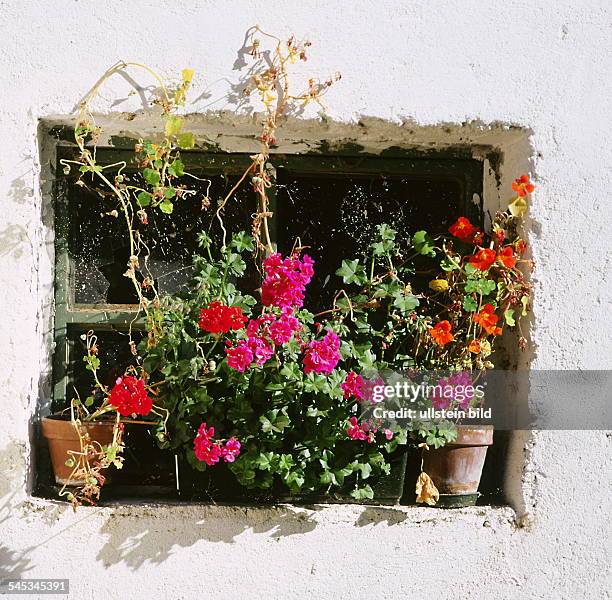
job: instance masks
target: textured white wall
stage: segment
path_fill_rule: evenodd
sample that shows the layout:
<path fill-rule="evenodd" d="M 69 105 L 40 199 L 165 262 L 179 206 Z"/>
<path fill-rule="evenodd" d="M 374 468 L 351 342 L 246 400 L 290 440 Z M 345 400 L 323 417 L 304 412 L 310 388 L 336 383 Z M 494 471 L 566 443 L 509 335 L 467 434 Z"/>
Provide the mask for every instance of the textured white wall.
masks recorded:
<path fill-rule="evenodd" d="M 344 79 L 329 95 L 330 114 L 341 121 L 369 115 L 397 121 L 408 117 L 421 124 L 475 120 L 515 123 L 531 131 L 532 155 L 523 157 L 537 179 L 529 238 L 538 264 L 532 337 L 536 346 L 534 364 L 541 368 L 611 368 L 610 323 L 612 210 L 608 197 L 612 185 L 610 129 L 612 11 L 607 0 L 391 1 L 387 0 L 339 2 L 138 0 L 97 2 L 90 0 L 55 2 L 25 0 L 0 3 L 0 197 L 0 305 L 0 576 L 72 577 L 73 598 L 353 598 L 382 597 L 483 598 L 607 598 L 610 590 L 611 490 L 610 435 L 603 432 L 537 433 L 526 442 L 523 487 L 513 509 L 478 508 L 449 513 L 426 508 L 398 510 L 332 506 L 321 510 L 127 506 L 72 512 L 64 506 L 29 498 L 25 489 L 30 457 L 29 421 L 44 390 L 49 351 L 48 316 L 52 301 L 52 235 L 42 202 L 36 133 L 38 118 L 67 113 L 103 70 L 118 59 L 142 60 L 168 74 L 187 65 L 198 70 L 197 86 L 210 89 L 212 97 L 191 107 L 194 111 L 227 107 L 223 98 L 235 59 L 246 29 L 254 23 L 284 36 L 294 31 L 315 43 L 306 70 L 314 74 L 341 71 Z"/>

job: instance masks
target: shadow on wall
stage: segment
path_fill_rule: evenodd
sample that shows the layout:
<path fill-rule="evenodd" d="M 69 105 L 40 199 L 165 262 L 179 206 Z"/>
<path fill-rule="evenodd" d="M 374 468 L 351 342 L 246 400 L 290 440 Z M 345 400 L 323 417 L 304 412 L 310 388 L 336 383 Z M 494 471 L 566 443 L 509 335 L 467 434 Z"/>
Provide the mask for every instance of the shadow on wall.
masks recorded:
<path fill-rule="evenodd" d="M 313 531 L 317 525 L 313 512 L 321 509 L 316 504 L 298 508 L 283 506 L 250 507 L 201 505 L 186 507 L 177 506 L 171 513 L 169 507 L 149 515 L 118 513 L 108 518 L 99 532 L 108 539 L 96 557 L 106 568 L 117 563 L 124 563 L 134 571 L 148 561 L 159 565 L 171 555 L 174 546 L 189 547 L 202 540 L 218 543 L 233 544 L 238 536 L 247 531 L 253 534 L 266 534 L 274 540 L 294 535 L 302 535 Z M 359 507 L 359 514 L 353 526 L 364 527 L 384 523 L 389 526 L 397 525 L 407 520 L 408 512 L 388 507 Z"/>
<path fill-rule="evenodd" d="M 15 515 L 17 490 L 15 488 L 18 484 L 23 467 L 23 448 L 15 442 L 0 450 L 0 533 L 0 579 L 16 579 L 21 577 L 34 567 L 28 555 L 30 551 L 29 549 L 18 551 L 12 549 L 7 545 L 9 541 L 5 532 L 8 520 L 19 518 Z"/>
<path fill-rule="evenodd" d="M 178 507 L 170 514 L 167 506 L 157 514 L 116 514 L 109 517 L 99 532 L 108 539 L 96 557 L 105 567 L 122 562 L 135 571 L 146 562 L 157 564 L 164 562 L 171 554 L 174 546 L 189 547 L 201 540 L 220 543 L 234 543 L 237 536 L 247 531 L 257 534 L 267 533 L 273 539 L 277 540 L 283 537 L 307 533 L 314 530 L 317 524 L 306 512 L 283 506 L 260 508 L 229 506 L 204 506 Z"/>

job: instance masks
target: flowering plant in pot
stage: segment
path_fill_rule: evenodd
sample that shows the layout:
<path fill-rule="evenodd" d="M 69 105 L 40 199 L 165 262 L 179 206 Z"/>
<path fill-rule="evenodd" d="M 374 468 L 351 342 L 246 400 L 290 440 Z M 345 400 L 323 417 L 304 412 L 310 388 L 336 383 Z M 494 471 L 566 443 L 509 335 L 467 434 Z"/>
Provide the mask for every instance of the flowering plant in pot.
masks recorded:
<path fill-rule="evenodd" d="M 107 70 L 78 104 L 74 126 L 75 157 L 60 159 L 64 175 L 77 174 L 76 185 L 93 190 L 102 200 L 104 218 L 121 219 L 126 225 L 126 242 L 129 254 L 124 275 L 131 282 L 138 301 L 134 318 L 129 322 L 128 335 L 133 364 L 115 383 L 101 382 L 98 375 L 97 343 L 93 335 L 86 334 L 87 354 L 84 359 L 95 380 L 95 392 L 83 402 L 77 397 L 69 403 L 70 422 L 64 423 L 62 418 L 43 418 L 43 432 L 50 440 L 71 438 L 70 449 L 51 450 L 53 464 L 61 471 L 55 479 L 65 487 L 60 491 L 76 504 L 83 502 L 93 503 L 99 496 L 109 465 L 122 466 L 123 424 L 126 415 L 149 418 L 157 423 L 157 437 L 163 445 L 168 438 L 165 426 L 167 415 L 151 399 L 156 393 L 137 351 L 132 329 L 145 317 L 148 324 L 154 324 L 161 307 L 155 280 L 148 264 L 150 250 L 140 233 L 154 213 L 172 215 L 175 205 L 186 198 L 199 198 L 203 211 L 209 210 L 208 181 L 186 171 L 180 152 L 196 147 L 195 135 L 185 129 L 186 119 L 181 113 L 194 77 L 194 70 L 182 69 L 179 80 L 167 82 L 154 70 L 141 63 L 120 61 Z M 216 216 L 222 224 L 223 210 L 243 181 L 251 182 L 257 197 L 257 206 L 252 225 L 255 247 L 249 242 L 248 247 L 255 252 L 258 262 L 271 245 L 267 220 L 270 215 L 267 194 L 269 175 L 265 167 L 271 146 L 276 144 L 276 129 L 279 121 L 288 108 L 313 103 L 322 107 L 321 98 L 339 75 L 321 81 L 310 77 L 305 90 L 295 93 L 289 86 L 289 66 L 307 60 L 308 41 L 299 41 L 293 36 L 284 41 L 266 33 L 257 26 L 247 31 L 252 44 L 249 54 L 254 62 L 244 94 L 259 97 L 264 110 L 260 149 L 252 155 L 250 164 L 226 196 L 218 201 Z M 98 159 L 97 147 L 104 134 L 91 107 L 104 85 L 113 77 L 122 76 L 131 81 L 125 71 L 136 71 L 153 78 L 155 84 L 148 95 L 134 82 L 134 88 L 161 120 L 160 134 L 154 139 L 141 139 L 135 144 L 133 160 L 105 164 Z M 239 450 L 234 441 L 229 440 L 224 446 L 224 459 L 230 460 Z M 149 344 L 154 348 L 159 331 L 149 327 Z M 274 43 L 273 50 L 264 50 L 258 35 Z M 232 295 L 229 279 L 224 293 Z M 63 425 L 64 429 L 58 434 L 52 430 Z M 154 385 L 164 386 L 166 382 L 157 380 Z"/>
<path fill-rule="evenodd" d="M 164 410 L 153 403 L 154 391 L 135 367 L 130 368 L 109 387 L 100 381 L 97 337 L 91 330 L 81 337 L 86 344 L 87 353 L 83 358 L 87 370 L 91 372 L 94 379 L 94 385 L 90 395 L 82 401 L 78 396 L 72 399 L 69 411 L 43 418 L 42 425 L 43 434 L 47 439 L 56 482 L 62 486 L 59 495 L 67 498 L 75 507 L 82 504 L 95 504 L 107 479 L 107 472 L 110 467 L 123 468 L 124 432 L 126 423 L 156 424 L 163 429 L 165 417 Z"/>
<path fill-rule="evenodd" d="M 205 256 L 195 257 L 196 275 L 192 287 L 176 295 L 161 298 L 156 308 L 149 311 L 148 330 L 155 333 L 140 344 L 144 368 L 155 383 L 168 415 L 168 435 L 161 444 L 180 452 L 194 470 L 207 471 L 208 476 L 198 476 L 183 465 L 182 485 L 195 484 L 195 492 L 223 499 L 223 491 L 235 497 L 309 497 L 336 492 L 359 501 L 397 502 L 402 492 L 404 463 L 400 455 L 397 490 L 375 498 L 376 487 L 369 484 L 390 472 L 389 457 L 403 440 L 399 434 L 357 423 L 357 404 L 362 395 L 361 383 L 351 367 L 362 359 L 351 341 L 343 338 L 344 328 L 336 318 L 326 320 L 304 308 L 304 298 L 315 268 L 311 259 L 297 248 L 286 258 L 275 252 L 264 258 L 260 300 L 239 290 L 246 265 L 242 256 L 254 250 L 254 239 L 242 231 L 220 248 L 215 248 L 206 234 L 199 236 Z M 215 486 L 225 485 L 225 490 L 215 494 Z"/>
<path fill-rule="evenodd" d="M 505 328 L 518 330 L 518 348 L 525 350 L 527 342 L 522 330 L 522 320 L 527 316 L 530 304 L 531 286 L 520 267 L 525 264 L 528 270 L 533 269 L 533 262 L 525 258 L 526 244 L 517 231 L 527 208 L 527 199 L 534 187 L 526 174 L 512 182 L 512 189 L 516 194 L 505 211 L 496 212 L 488 233 L 482 231 L 465 217 L 459 217 L 448 229 L 450 236 L 442 236 L 429 243 L 429 254 L 435 263 L 434 274 L 422 296 L 420 311 L 428 319 L 427 328 L 418 335 L 415 360 L 423 370 L 446 373 L 434 384 L 434 392 L 428 399 L 433 411 L 454 415 L 465 415 L 468 408 L 484 407 L 485 395 L 475 384 L 486 370 L 495 368 L 491 356 L 498 345 Z M 441 423 L 432 422 L 419 430 L 423 450 L 422 471 L 417 483 L 417 501 L 448 506 L 472 505 L 477 499 L 479 483 L 488 445 L 493 443 L 493 425 L 475 425 L 460 416 L 451 427 L 445 418 Z"/>
<path fill-rule="evenodd" d="M 449 234 L 432 238 L 424 231 L 416 231 L 408 245 L 397 244 L 395 231 L 387 225 L 380 227 L 368 255 L 345 261 L 338 273 L 348 287 L 344 297 L 339 297 L 332 312 L 343 315 L 344 327 L 351 332 L 356 345 L 370 355 L 370 366 L 369 385 L 380 388 L 363 403 L 362 420 L 371 422 L 384 413 L 375 407 L 385 399 L 385 408 L 402 407 L 395 395 L 393 381 L 410 382 L 416 392 L 411 401 L 413 416 L 401 423 L 413 444 L 423 449 L 421 471 L 417 484 L 417 501 L 430 504 L 463 505 L 475 502 L 487 446 L 492 443 L 492 427 L 469 425 L 465 417 L 469 408 L 483 407 L 484 394 L 475 384 L 484 371 L 495 367 L 490 358 L 505 327 L 519 330 L 518 346 L 525 350 L 526 340 L 521 331 L 521 319 L 527 315 L 531 288 L 519 266 L 532 263 L 522 257 L 527 247 L 516 231 L 527 208 L 526 200 L 534 187 L 525 174 L 512 183 L 516 195 L 506 211 L 496 213 L 488 235 L 461 215 L 449 228 Z M 383 419 L 385 426 L 397 421 Z"/>

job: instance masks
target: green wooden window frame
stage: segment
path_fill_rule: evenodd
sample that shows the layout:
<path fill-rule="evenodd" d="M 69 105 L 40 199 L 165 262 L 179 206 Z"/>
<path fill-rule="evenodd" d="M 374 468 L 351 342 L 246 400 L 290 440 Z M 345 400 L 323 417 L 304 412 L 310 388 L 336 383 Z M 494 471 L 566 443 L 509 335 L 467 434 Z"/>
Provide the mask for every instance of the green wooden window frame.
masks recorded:
<path fill-rule="evenodd" d="M 433 154 L 416 151 L 402 152 L 398 155 L 364 155 L 359 152 L 339 152 L 331 154 L 272 154 L 267 166 L 274 182 L 280 173 L 302 175 L 382 175 L 421 178 L 437 178 L 452 179 L 460 184 L 462 211 L 476 222 L 483 222 L 482 194 L 483 184 L 483 162 L 461 152 L 459 156 L 448 153 Z M 69 329 L 126 330 L 136 314 L 136 305 L 98 304 L 79 304 L 74 302 L 75 265 L 69 251 L 69 234 L 71 225 L 70 194 L 70 179 L 59 174 L 55 182 L 55 316 L 54 329 L 55 349 L 53 369 L 54 390 L 53 395 L 54 408 L 64 408 L 67 402 L 69 381 L 69 364 L 72 351 Z M 201 176 L 223 174 L 230 178 L 240 176 L 250 163 L 249 154 L 194 151 L 182 152 L 182 159 L 188 171 Z M 129 166 L 133 158 L 133 150 L 110 148 L 98 148 L 98 160 L 109 164 L 125 160 Z M 56 173 L 62 173 L 59 160 L 74 157 L 75 146 L 58 143 Z M 276 213 L 276 189 L 274 184 L 269 192 L 271 212 Z M 274 216 L 270 221 L 270 232 L 275 243 L 277 233 Z M 142 322 L 135 321 L 134 328 L 142 327 Z"/>

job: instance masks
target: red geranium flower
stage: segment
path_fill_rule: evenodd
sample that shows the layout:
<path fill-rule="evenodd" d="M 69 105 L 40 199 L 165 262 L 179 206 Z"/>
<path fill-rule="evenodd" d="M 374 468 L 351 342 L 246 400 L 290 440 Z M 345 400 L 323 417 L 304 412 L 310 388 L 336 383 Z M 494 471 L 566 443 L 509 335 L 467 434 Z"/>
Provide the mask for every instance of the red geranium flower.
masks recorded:
<path fill-rule="evenodd" d="M 210 303 L 208 308 L 200 310 L 200 318 L 198 323 L 200 328 L 208 332 L 217 334 L 220 333 L 226 333 L 231 330 L 242 329 L 248 318 L 243 313 L 241 307 L 229 307 L 217 301 Z"/>
<path fill-rule="evenodd" d="M 146 415 L 151 411 L 153 403 L 146 390 L 144 380 L 129 375 L 117 379 L 115 385 L 112 389 L 109 395 L 109 403 L 117 408 L 117 412 L 123 416 L 129 416 L 135 414 L 142 415 Z"/>
<path fill-rule="evenodd" d="M 451 326 L 448 320 L 444 320 L 437 323 L 434 327 L 429 330 L 429 332 L 435 343 L 442 347 L 446 344 L 454 340 L 454 336 L 451 332 Z"/>
<path fill-rule="evenodd" d="M 459 217 L 456 222 L 451 225 L 448 230 L 452 235 L 464 242 L 476 244 L 482 243 L 484 236 L 484 234 L 465 217 Z"/>
<path fill-rule="evenodd" d="M 513 181 L 512 186 L 513 191 L 517 192 L 518 196 L 523 197 L 530 193 L 534 191 L 535 187 L 530 181 L 530 176 L 525 174 L 518 178 Z"/>
<path fill-rule="evenodd" d="M 494 307 L 490 304 L 486 304 L 481 311 L 473 315 L 474 322 L 480 325 L 488 334 L 495 335 L 499 335 L 502 333 L 502 329 L 496 325 L 499 317 L 495 313 Z"/>
<path fill-rule="evenodd" d="M 507 268 L 511 269 L 515 267 L 517 261 L 517 257 L 515 255 L 511 246 L 505 246 L 498 254 L 498 258 Z"/>
<path fill-rule="evenodd" d="M 469 264 L 480 270 L 485 271 L 491 267 L 494 262 L 496 258 L 496 254 L 494 250 L 490 249 L 481 249 L 469 259 Z"/>

